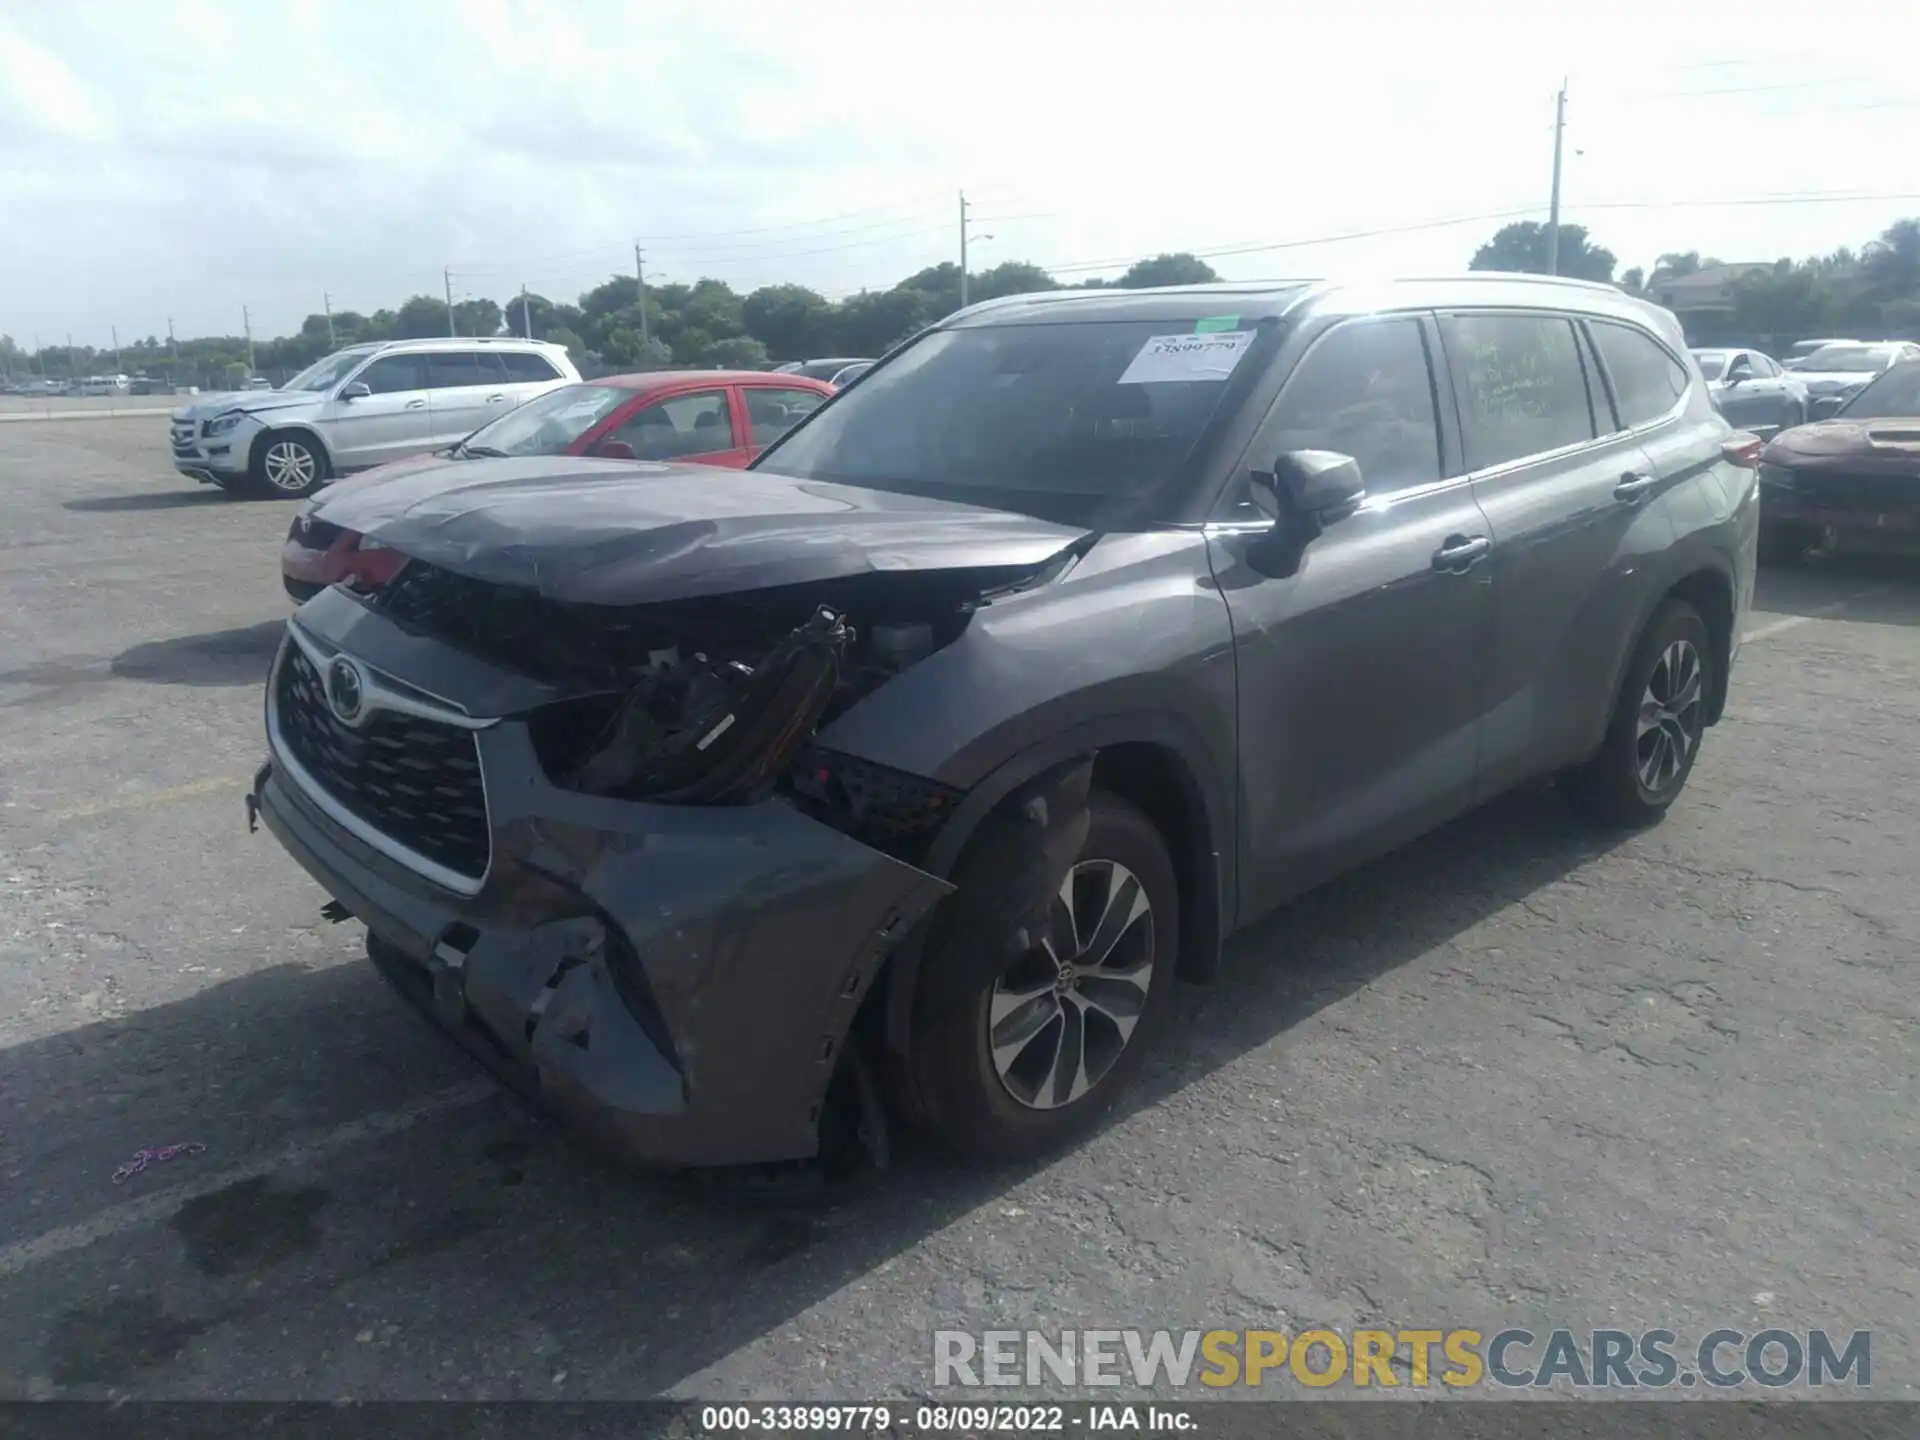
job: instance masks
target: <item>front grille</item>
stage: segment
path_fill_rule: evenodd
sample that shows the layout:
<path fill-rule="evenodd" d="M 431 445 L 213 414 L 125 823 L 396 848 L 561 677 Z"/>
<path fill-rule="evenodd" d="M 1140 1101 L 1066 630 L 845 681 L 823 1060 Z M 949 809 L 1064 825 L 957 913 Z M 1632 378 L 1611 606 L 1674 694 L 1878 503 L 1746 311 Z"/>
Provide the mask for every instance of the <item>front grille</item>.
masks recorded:
<path fill-rule="evenodd" d="M 1788 489 L 1812 504 L 1909 505 L 1920 504 L 1920 477 L 1910 474 L 1867 473 L 1817 470 L 1790 471 L 1785 477 Z"/>
<path fill-rule="evenodd" d="M 293 757 L 338 805 L 401 846 L 454 873 L 478 882 L 489 867 L 490 837 L 476 738 L 464 727 L 380 709 L 358 728 L 340 723 L 328 705 L 319 673 L 299 646 L 289 642 L 276 684 L 275 704 L 280 737 Z"/>

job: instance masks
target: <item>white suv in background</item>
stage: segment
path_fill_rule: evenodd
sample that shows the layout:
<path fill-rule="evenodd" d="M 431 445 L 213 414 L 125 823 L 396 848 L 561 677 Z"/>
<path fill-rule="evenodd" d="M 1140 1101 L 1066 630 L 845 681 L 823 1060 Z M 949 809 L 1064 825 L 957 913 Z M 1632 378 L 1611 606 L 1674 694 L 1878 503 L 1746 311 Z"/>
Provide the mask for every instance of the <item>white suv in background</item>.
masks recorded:
<path fill-rule="evenodd" d="M 351 346 L 321 360 L 278 388 L 202 397 L 172 413 L 170 438 L 175 469 L 204 483 L 288 498 L 307 496 L 333 477 L 448 446 L 535 395 L 581 379 L 562 346 L 503 337 L 402 340 Z"/>

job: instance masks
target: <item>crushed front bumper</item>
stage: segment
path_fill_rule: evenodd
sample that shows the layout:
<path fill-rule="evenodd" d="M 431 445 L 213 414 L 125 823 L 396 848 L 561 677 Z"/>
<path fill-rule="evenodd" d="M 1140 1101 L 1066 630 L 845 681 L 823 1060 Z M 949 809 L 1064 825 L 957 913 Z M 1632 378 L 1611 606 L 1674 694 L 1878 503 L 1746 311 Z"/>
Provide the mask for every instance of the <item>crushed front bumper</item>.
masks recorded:
<path fill-rule="evenodd" d="M 804 1159 L 816 1153 L 819 1115 L 849 1027 L 887 952 L 951 886 L 777 802 L 713 808 L 651 806 L 558 790 L 544 778 L 525 725 L 508 718 L 476 731 L 492 839 L 485 874 L 471 894 L 435 882 L 339 821 L 338 805 L 282 747 L 269 701 L 270 761 L 256 774 L 248 807 L 341 907 L 368 926 L 370 955 L 386 978 L 504 1080 L 558 1112 L 590 1140 L 626 1159 L 670 1167 Z M 307 609 L 333 608 L 327 595 Z"/>
<path fill-rule="evenodd" d="M 1863 548 L 1906 550 L 1920 548 L 1920 476 L 1891 473 L 1829 473 L 1818 470 L 1793 471 L 1767 464 L 1761 471 L 1761 522 L 1766 527 L 1790 526 L 1832 531 L 1840 544 Z"/>

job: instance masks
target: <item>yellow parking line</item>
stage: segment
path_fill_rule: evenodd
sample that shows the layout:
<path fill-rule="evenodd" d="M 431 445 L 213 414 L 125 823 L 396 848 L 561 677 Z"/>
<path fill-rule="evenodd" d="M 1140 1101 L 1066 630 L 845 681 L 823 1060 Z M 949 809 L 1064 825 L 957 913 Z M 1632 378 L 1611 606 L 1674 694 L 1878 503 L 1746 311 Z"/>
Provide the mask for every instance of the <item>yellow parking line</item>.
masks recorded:
<path fill-rule="evenodd" d="M 247 783 L 245 777 L 219 776 L 207 778 L 168 788 L 143 792 L 85 804 L 50 813 L 49 818 L 54 821 L 67 821 L 90 818 L 105 814 L 163 805 L 231 788 L 237 792 Z"/>

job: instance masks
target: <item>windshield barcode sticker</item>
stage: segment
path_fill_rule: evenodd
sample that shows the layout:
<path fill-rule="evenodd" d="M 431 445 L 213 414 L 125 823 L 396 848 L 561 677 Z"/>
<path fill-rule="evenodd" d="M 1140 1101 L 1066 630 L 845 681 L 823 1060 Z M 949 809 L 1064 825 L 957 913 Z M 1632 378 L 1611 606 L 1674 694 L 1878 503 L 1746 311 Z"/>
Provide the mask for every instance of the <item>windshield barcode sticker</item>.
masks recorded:
<path fill-rule="evenodd" d="M 1254 339 L 1253 331 L 1151 336 L 1115 383 L 1135 384 L 1226 381 Z"/>

